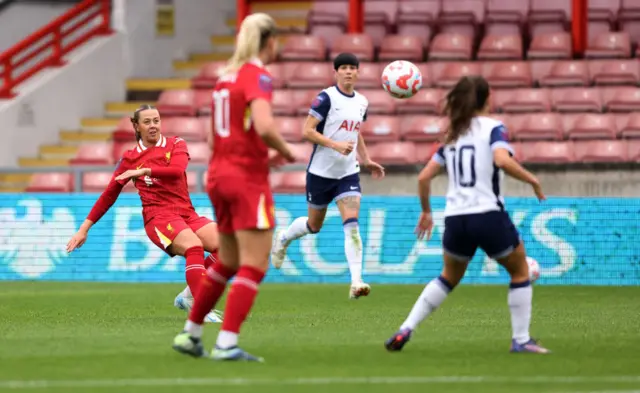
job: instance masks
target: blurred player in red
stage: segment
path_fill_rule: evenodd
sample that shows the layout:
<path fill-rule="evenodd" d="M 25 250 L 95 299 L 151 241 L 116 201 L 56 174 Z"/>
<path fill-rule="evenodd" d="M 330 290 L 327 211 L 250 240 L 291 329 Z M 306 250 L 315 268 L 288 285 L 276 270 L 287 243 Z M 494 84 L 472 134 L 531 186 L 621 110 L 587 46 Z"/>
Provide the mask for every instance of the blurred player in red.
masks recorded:
<path fill-rule="evenodd" d="M 286 161 L 295 162 L 296 157 L 276 129 L 271 109 L 272 77 L 263 65 L 275 60 L 277 53 L 276 26 L 274 20 L 266 14 L 256 13 L 245 18 L 241 25 L 234 54 L 221 74 L 213 94 L 213 110 L 214 127 L 213 156 L 208 173 L 208 192 L 216 213 L 220 235 L 220 262 L 208 268 L 201 291 L 197 294 L 184 331 L 175 338 L 173 348 L 182 353 L 198 357 L 206 355 L 201 341 L 203 319 L 207 309 L 211 310 L 224 292 L 227 282 L 234 277 L 227 299 L 224 320 L 212 356 L 216 360 L 233 360 L 262 361 L 262 359 L 249 354 L 238 346 L 238 336 L 241 326 L 253 305 L 260 284 L 268 268 L 273 229 L 275 225 L 274 204 L 269 182 L 269 167 Z M 275 149 L 279 153 L 270 159 L 268 147 Z"/>
<path fill-rule="evenodd" d="M 164 137 L 161 132 L 161 121 L 159 113 L 153 106 L 144 105 L 135 111 L 131 119 L 136 133 L 137 145 L 124 153 L 109 184 L 95 204 L 76 234 L 71 238 L 67 245 L 67 253 L 81 247 L 86 241 L 89 229 L 100 220 L 115 202 L 124 187 L 129 180 L 133 181 L 142 201 L 145 230 L 150 240 L 172 257 L 176 255 L 184 256 L 186 260 L 185 274 L 188 286 L 176 298 L 174 305 L 181 309 L 190 310 L 196 293 L 208 266 L 217 259 L 218 239 L 217 224 L 208 218 L 198 216 L 189 197 L 186 173 L 189 157 L 186 141 L 178 137 Z M 205 318 L 207 322 L 221 322 L 220 312 L 210 309 Z M 205 250 L 211 253 L 205 260 L 204 256 Z"/>

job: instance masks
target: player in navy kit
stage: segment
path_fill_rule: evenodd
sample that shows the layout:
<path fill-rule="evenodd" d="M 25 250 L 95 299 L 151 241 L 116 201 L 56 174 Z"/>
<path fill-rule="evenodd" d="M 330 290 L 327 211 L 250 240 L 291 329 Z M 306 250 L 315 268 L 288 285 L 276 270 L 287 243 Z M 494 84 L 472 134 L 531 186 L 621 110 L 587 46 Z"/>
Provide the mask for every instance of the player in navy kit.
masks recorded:
<path fill-rule="evenodd" d="M 422 208 L 416 231 L 419 238 L 430 238 L 433 224 L 429 199 L 431 181 L 444 166 L 447 171 L 449 182 L 446 198 L 445 217 L 445 228 L 442 242 L 444 253 L 444 267 L 441 275 L 427 285 L 399 330 L 384 344 L 389 351 L 400 351 L 421 322 L 439 307 L 464 276 L 469 262 L 479 246 L 489 256 L 505 267 L 511 277 L 508 299 L 513 333 L 511 345 L 511 352 L 550 353 L 529 336 L 532 302 L 532 291 L 524 246 L 514 225 L 504 209 L 504 199 L 501 193 L 503 171 L 515 178 L 531 185 L 536 196 L 540 201 L 545 199 L 538 179 L 518 164 L 512 157 L 513 151 L 507 140 L 507 131 L 502 122 L 488 117 L 490 88 L 486 80 L 478 76 L 462 78 L 447 96 L 446 112 L 450 120 L 450 126 L 443 144 L 419 175 L 419 192 Z"/>
<path fill-rule="evenodd" d="M 384 168 L 370 159 L 360 130 L 367 114 L 368 100 L 353 89 L 358 75 L 359 62 L 356 56 L 350 53 L 342 53 L 333 60 L 337 84 L 321 91 L 312 103 L 303 131 L 305 139 L 315 144 L 308 166 L 306 189 L 308 208 L 308 217 L 298 217 L 286 230 L 278 230 L 275 235 L 271 256 L 272 263 L 276 268 L 280 268 L 286 256 L 286 249 L 292 241 L 311 233 L 318 233 L 323 225 L 328 205 L 334 200 L 340 210 L 345 238 L 345 251 L 351 275 L 350 298 L 355 299 L 369 294 L 370 286 L 362 281 L 362 243 L 358 222 L 361 193 L 359 173 L 360 168 L 356 155 L 357 151 L 364 167 L 370 170 L 375 178 L 384 178 Z"/>

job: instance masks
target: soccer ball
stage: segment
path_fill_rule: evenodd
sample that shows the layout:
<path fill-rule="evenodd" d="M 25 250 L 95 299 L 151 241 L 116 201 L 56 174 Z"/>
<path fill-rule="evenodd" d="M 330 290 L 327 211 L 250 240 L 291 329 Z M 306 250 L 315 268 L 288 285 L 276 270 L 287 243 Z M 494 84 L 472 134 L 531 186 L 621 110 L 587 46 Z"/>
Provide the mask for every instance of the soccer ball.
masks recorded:
<path fill-rule="evenodd" d="M 526 258 L 529 270 L 529 274 L 530 280 L 532 283 L 536 281 L 540 276 L 540 268 L 539 264 L 536 260 L 531 257 L 527 256 Z"/>
<path fill-rule="evenodd" d="M 422 86 L 422 76 L 420 70 L 411 62 L 402 60 L 398 60 L 387 65 L 382 72 L 382 86 L 385 91 L 395 98 L 403 99 L 412 97 L 419 91 Z"/>

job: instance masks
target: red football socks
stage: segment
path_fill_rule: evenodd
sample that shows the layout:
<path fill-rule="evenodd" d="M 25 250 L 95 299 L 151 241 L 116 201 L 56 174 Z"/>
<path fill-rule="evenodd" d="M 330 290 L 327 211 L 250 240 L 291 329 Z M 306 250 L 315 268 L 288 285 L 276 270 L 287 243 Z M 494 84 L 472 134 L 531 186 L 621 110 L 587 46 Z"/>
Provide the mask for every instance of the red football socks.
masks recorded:
<path fill-rule="evenodd" d="M 187 284 L 194 297 L 196 295 L 201 282 L 202 278 L 206 271 L 204 257 L 204 249 L 200 246 L 195 246 L 186 250 L 184 256 L 186 259 L 186 265 L 185 272 Z"/>
<path fill-rule="evenodd" d="M 207 269 L 218 260 L 218 250 L 215 250 L 212 252 L 205 258 L 204 263 L 205 269 Z"/>
<path fill-rule="evenodd" d="M 251 266 L 241 266 L 236 276 L 228 294 L 224 317 L 221 330 L 238 334 L 241 326 L 252 307 L 258 292 L 258 288 L 265 275 L 265 273 Z"/>
<path fill-rule="evenodd" d="M 235 272 L 218 261 L 208 268 L 204 277 L 202 277 L 200 284 L 200 292 L 194 296 L 194 303 L 189 315 L 189 320 L 194 323 L 199 324 L 203 324 L 205 316 L 213 309 L 225 290 L 228 280 L 234 276 Z"/>

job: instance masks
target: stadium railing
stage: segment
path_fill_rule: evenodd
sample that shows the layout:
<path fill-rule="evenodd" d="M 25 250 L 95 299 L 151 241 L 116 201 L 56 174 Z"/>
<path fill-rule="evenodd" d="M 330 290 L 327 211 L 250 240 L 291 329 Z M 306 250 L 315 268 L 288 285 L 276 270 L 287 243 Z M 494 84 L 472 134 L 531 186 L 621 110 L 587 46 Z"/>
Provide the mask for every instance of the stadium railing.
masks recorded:
<path fill-rule="evenodd" d="M 20 84 L 45 68 L 65 65 L 62 57 L 96 36 L 111 34 L 110 22 L 111 0 L 85 0 L 51 22 L 18 43 L 0 55 L 0 79 L 3 83 L 0 87 L 0 98 L 11 98 L 15 96 L 13 89 Z"/>

